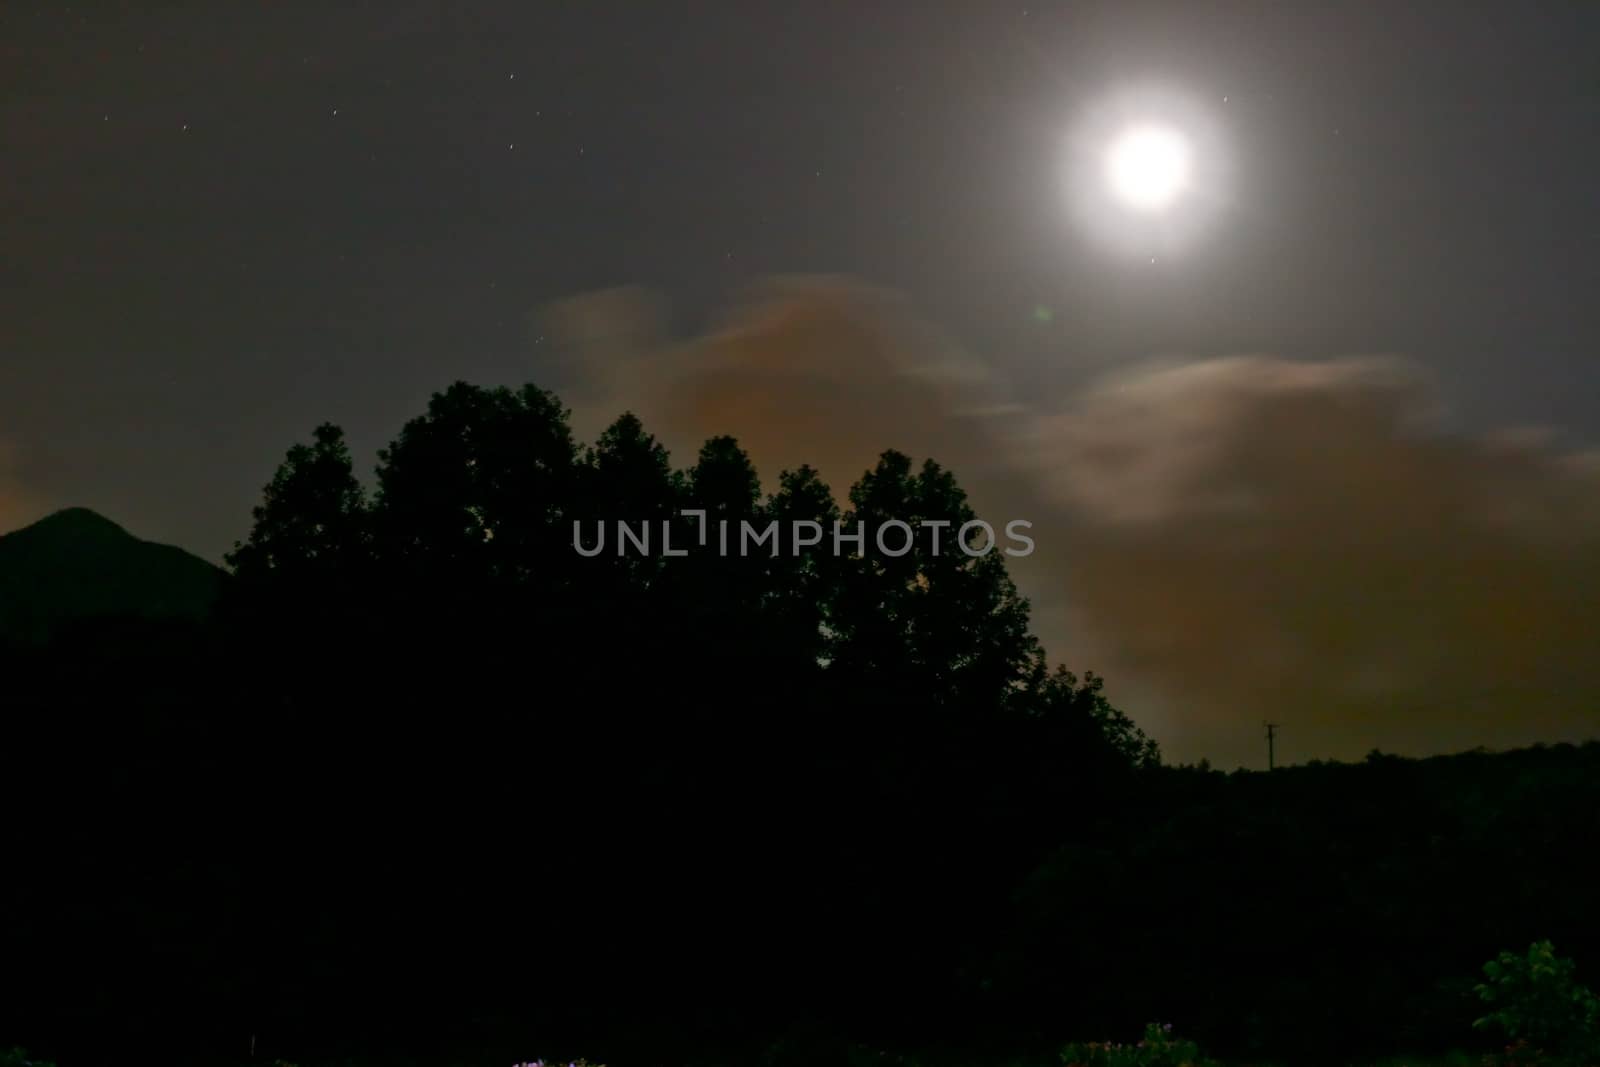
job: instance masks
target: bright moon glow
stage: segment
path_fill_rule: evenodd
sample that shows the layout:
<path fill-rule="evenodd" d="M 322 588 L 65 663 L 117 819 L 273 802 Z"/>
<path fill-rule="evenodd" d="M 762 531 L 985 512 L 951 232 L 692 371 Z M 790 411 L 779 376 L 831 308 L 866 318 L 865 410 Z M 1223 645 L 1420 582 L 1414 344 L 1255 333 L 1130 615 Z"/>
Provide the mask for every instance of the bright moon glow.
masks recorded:
<path fill-rule="evenodd" d="M 1190 175 L 1190 156 L 1188 143 L 1179 133 L 1162 127 L 1140 126 L 1125 130 L 1112 144 L 1106 158 L 1106 177 L 1112 190 L 1124 204 L 1137 210 L 1149 212 L 1160 211 L 1174 202 L 1187 188 Z"/>
<path fill-rule="evenodd" d="M 1238 198 L 1231 140 L 1217 108 L 1178 87 L 1149 82 L 1111 87 L 1101 96 L 1080 101 L 1064 131 L 1061 160 L 1069 218 L 1095 243 L 1144 270 L 1170 271 L 1199 250 L 1231 213 Z"/>

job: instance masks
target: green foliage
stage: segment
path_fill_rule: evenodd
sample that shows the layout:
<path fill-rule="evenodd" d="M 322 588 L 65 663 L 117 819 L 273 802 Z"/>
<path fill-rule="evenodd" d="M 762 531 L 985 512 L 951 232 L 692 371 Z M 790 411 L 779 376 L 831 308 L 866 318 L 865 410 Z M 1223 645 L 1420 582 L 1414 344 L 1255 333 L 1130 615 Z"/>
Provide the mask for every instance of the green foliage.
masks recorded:
<path fill-rule="evenodd" d="M 760 1067 L 924 1067 L 922 1060 L 915 1056 L 849 1040 L 828 1027 L 813 1025 L 793 1026 L 769 1046 L 759 1060 Z"/>
<path fill-rule="evenodd" d="M 1060 1053 L 1064 1067 L 1209 1067 L 1215 1062 L 1203 1057 L 1195 1041 L 1174 1036 L 1171 1024 L 1150 1024 L 1146 1027 L 1143 1037 L 1136 1043 L 1095 1042 L 1070 1044 Z"/>
<path fill-rule="evenodd" d="M 1600 999 L 1576 981 L 1574 961 L 1557 956 L 1550 940 L 1533 943 L 1523 957 L 1506 951 L 1483 967 L 1487 980 L 1475 987 L 1476 994 L 1491 1010 L 1473 1024 L 1478 1029 L 1499 1031 L 1513 1043 L 1506 1052 L 1522 1061 L 1533 1059 L 1589 1065 L 1600 1061 Z"/>
<path fill-rule="evenodd" d="M 56 1067 L 51 1062 L 30 1058 L 26 1050 L 15 1047 L 9 1050 L 0 1050 L 0 1067 Z"/>

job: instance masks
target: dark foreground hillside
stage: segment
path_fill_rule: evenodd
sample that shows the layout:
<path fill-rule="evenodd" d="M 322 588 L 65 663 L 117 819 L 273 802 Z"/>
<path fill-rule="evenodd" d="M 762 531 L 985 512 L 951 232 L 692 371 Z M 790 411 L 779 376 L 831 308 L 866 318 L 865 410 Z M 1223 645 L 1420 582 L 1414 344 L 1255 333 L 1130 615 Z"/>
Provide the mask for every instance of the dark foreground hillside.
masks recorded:
<path fill-rule="evenodd" d="M 1051 1056 L 1064 1038 L 1127 1034 L 1163 1018 L 1217 1054 L 1301 1062 L 1455 1048 L 1471 1041 L 1469 985 L 1494 953 L 1542 938 L 1599 968 L 1600 744 L 1232 774 L 1159 766 L 1154 747 L 1107 699 L 1098 679 L 1049 670 L 999 556 L 834 557 L 814 554 L 573 557 L 570 520 L 618 515 L 679 522 L 685 508 L 747 520 L 840 517 L 833 495 L 805 470 L 766 497 L 736 442 L 716 438 L 680 469 L 630 417 L 582 449 L 548 394 L 454 387 L 401 431 L 370 492 L 356 477 L 335 427 L 289 453 L 233 563 L 237 578 L 211 621 L 84 619 L 43 648 L 7 653 L 0 832 L 0 1035 L 70 1067 L 140 1058 L 203 1064 L 280 1057 L 293 1061 L 519 1062 L 539 1056 L 626 1063 L 840 1063 L 847 1039 L 892 1049 Z M 848 493 L 845 519 L 973 517 L 952 475 L 889 452 Z"/>
<path fill-rule="evenodd" d="M 1477 967 L 1501 948 L 1548 936 L 1580 961 L 1600 960 L 1593 898 L 1600 745 L 1232 775 L 1156 770 L 1046 813 L 1039 842 L 988 841 L 962 823 L 1003 820 L 995 783 L 951 772 L 971 810 L 963 821 L 927 794 L 924 806 L 832 769 L 790 773 L 766 792 L 691 751 L 557 753 L 459 714 L 442 723 L 397 715 L 390 729 L 423 733 L 411 743 L 374 735 L 367 753 L 329 754 L 326 730 L 309 725 L 277 739 L 222 678 L 183 659 L 169 633 L 133 655 L 80 647 L 16 703 L 5 748 L 30 756 L 6 776 L 8 875 L 3 884 L 4 1031 L 68 1064 L 106 1062 L 125 1046 L 166 1049 L 175 1062 L 218 1062 L 243 1051 L 248 1040 L 303 1063 L 322 1055 L 478 1057 L 584 1054 L 613 1063 L 742 1062 L 797 1027 L 820 1057 L 845 1035 L 898 1048 L 950 1045 L 1047 1053 L 1063 1038 L 1135 1033 L 1148 1019 L 1172 1019 L 1217 1053 L 1285 1060 L 1454 1048 L 1469 1041 Z M 52 724 L 18 745 L 18 718 Z"/>

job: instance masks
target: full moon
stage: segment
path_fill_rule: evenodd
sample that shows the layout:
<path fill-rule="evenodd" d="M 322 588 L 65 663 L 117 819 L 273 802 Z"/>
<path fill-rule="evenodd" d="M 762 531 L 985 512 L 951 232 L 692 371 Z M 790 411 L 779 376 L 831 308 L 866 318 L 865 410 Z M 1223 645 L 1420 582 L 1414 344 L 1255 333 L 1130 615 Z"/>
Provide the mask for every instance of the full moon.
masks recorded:
<path fill-rule="evenodd" d="M 1111 144 L 1105 158 L 1105 177 L 1112 191 L 1124 205 L 1142 212 L 1159 212 L 1168 207 L 1185 192 L 1190 178 L 1190 150 L 1187 140 L 1177 131 L 1162 126 L 1140 125 L 1125 129 Z"/>
<path fill-rule="evenodd" d="M 1061 159 L 1068 217 L 1090 238 L 1110 252 L 1145 267 L 1159 263 L 1165 272 L 1204 247 L 1204 242 L 1230 214 L 1238 197 L 1231 139 L 1217 107 L 1206 104 L 1203 97 L 1180 88 L 1149 82 L 1120 85 L 1079 103 L 1064 132 Z"/>

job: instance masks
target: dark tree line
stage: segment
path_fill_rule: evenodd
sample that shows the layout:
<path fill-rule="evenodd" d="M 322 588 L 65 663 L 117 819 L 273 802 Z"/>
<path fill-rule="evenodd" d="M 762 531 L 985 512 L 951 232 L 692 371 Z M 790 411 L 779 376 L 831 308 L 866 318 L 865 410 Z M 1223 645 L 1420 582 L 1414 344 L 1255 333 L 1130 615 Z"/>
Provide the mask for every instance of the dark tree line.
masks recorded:
<path fill-rule="evenodd" d="M 1471 1008 L 1450 983 L 1498 949 L 1544 936 L 1600 960 L 1589 896 L 1597 863 L 1579 844 L 1600 827 L 1600 753 L 1591 748 L 1228 776 L 1160 765 L 1155 745 L 1105 699 L 1099 678 L 1050 669 L 999 551 L 975 558 L 951 549 L 949 533 L 975 517 L 952 473 L 889 451 L 839 501 L 810 468 L 782 473 L 769 496 L 735 440 L 715 437 L 682 469 L 630 414 L 584 446 L 553 394 L 455 384 L 402 428 L 364 484 L 336 426 L 289 450 L 234 554 L 225 601 L 207 626 L 87 624 L 40 653 L 11 657 L 11 811 L 6 907 L 7 1027 L 64 1063 L 109 1061 L 135 1043 L 181 1061 L 264 1055 L 409 1057 L 418 1062 L 587 1055 L 616 1063 L 753 1063 L 783 1047 L 813 1064 L 838 1058 L 846 1041 L 1020 1052 L 1168 1016 L 1223 1050 L 1280 1052 L 1315 1033 L 1322 1053 L 1446 1044 Z M 872 530 L 888 520 L 949 523 L 940 553 L 921 535 L 905 556 L 795 548 L 795 522 Z M 778 531 L 778 550 L 723 554 L 692 513 Z M 671 532 L 684 555 L 615 552 L 616 521 Z M 609 550 L 588 558 L 574 550 L 573 529 L 609 528 Z"/>

